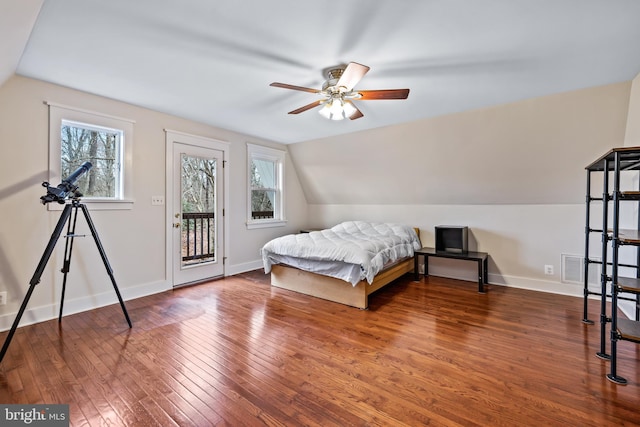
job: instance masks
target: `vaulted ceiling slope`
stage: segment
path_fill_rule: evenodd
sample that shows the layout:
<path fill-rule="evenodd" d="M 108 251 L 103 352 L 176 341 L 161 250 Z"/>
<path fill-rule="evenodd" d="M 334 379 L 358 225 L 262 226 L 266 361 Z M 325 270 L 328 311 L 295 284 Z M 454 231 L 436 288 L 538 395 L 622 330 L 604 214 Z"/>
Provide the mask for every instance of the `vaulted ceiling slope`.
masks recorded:
<path fill-rule="evenodd" d="M 4 0 L 0 2 L 0 86 L 15 72 L 21 56 L 26 45 L 30 34 L 44 0 Z"/>
<path fill-rule="evenodd" d="M 631 80 L 640 72 L 640 2 L 636 0 L 410 0 L 327 0 L 312 3 L 295 0 L 249 0 L 227 1 L 193 0 L 45 0 L 23 52 L 16 54 L 22 42 L 4 27 L 20 12 L 19 4 L 30 4 L 21 11 L 39 9 L 39 0 L 3 0 L 0 34 L 0 63 L 16 65 L 17 74 L 62 85 L 227 129 L 283 143 L 307 141 L 562 92 Z M 372 67 L 355 89 L 410 88 L 408 100 L 355 101 L 365 117 L 357 120 L 329 121 L 312 110 L 294 116 L 286 113 L 316 100 L 316 94 L 269 87 L 272 81 L 320 89 L 325 68 L 353 61 Z M 30 19 L 21 17 L 22 30 L 29 30 Z"/>

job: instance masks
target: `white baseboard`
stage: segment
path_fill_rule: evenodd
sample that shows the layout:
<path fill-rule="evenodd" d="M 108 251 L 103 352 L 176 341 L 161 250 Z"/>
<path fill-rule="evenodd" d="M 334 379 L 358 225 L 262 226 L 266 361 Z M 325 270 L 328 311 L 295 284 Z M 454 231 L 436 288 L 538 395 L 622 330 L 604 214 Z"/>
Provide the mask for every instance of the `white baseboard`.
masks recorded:
<path fill-rule="evenodd" d="M 117 294 L 112 290 L 86 297 L 72 299 L 66 298 L 64 302 L 64 308 L 63 317 L 69 315 L 86 311 L 109 305 L 118 303 Z M 27 307 L 19 323 L 19 326 L 24 326 L 54 319 L 58 317 L 59 307 L 59 303 L 32 308 Z M 166 291 L 171 289 L 170 284 L 166 281 L 158 281 L 120 290 L 123 300 L 126 301 Z M 0 331 L 5 331 L 10 329 L 17 315 L 17 311 L 13 313 L 4 314 L 0 316 Z"/>
<path fill-rule="evenodd" d="M 516 288 L 543 292 L 562 295 L 578 297 L 582 297 L 584 294 L 582 285 L 546 280 L 535 279 L 515 276 L 509 276 L 493 274 L 489 274 L 489 282 L 492 284 L 507 286 Z"/>
<path fill-rule="evenodd" d="M 229 276 L 259 269 L 263 269 L 263 264 L 262 260 L 258 260 L 240 264 L 230 265 L 225 268 L 225 276 Z"/>

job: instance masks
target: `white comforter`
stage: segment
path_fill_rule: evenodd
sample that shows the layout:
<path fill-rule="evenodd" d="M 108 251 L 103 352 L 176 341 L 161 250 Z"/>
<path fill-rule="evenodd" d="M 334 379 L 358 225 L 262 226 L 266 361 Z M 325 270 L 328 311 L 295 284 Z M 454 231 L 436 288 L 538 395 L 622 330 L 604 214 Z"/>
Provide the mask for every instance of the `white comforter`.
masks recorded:
<path fill-rule="evenodd" d="M 372 223 L 361 221 L 347 221 L 325 230 L 283 236 L 270 241 L 262 249 L 262 256 L 265 272 L 269 274 L 272 265 L 285 258 L 294 258 L 324 262 L 341 262 L 355 265 L 360 267 L 360 276 L 358 280 L 366 279 L 368 283 L 372 282 L 375 275 L 386 265 L 402 258 L 413 256 L 414 250 L 419 249 L 421 245 L 418 236 L 413 228 L 402 224 L 384 223 Z"/>

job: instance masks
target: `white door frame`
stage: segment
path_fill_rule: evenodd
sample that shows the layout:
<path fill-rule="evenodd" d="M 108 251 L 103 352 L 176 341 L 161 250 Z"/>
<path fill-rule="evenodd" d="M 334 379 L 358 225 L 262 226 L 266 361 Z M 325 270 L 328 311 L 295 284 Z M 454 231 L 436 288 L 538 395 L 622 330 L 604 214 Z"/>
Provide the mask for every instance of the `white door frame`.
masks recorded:
<path fill-rule="evenodd" d="M 173 206 L 174 202 L 173 197 L 174 166 L 173 151 L 173 146 L 174 142 L 222 151 L 223 155 L 223 193 L 222 200 L 217 200 L 226 212 L 227 201 L 229 192 L 229 171 L 228 164 L 230 151 L 228 142 L 213 139 L 172 130 L 165 129 L 166 136 L 165 173 L 166 178 L 165 187 L 165 193 L 166 197 L 165 204 L 165 279 L 170 289 L 174 286 L 173 267 Z M 229 250 L 229 224 L 228 217 L 225 213 L 225 217 L 223 224 L 224 235 L 222 245 L 224 249 L 223 258 L 225 258 Z M 223 271 L 223 275 L 226 276 L 226 262 Z"/>

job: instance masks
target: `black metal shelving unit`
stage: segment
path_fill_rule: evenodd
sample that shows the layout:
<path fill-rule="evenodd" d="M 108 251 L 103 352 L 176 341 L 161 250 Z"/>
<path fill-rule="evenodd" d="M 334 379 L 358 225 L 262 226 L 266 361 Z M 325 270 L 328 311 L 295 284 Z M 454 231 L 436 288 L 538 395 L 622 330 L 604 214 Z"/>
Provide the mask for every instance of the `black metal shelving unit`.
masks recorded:
<path fill-rule="evenodd" d="M 617 384 L 626 384 L 626 379 L 617 375 L 617 342 L 622 340 L 640 343 L 640 190 L 622 190 L 621 173 L 631 171 L 640 172 L 640 147 L 623 147 L 612 149 L 586 167 L 587 175 L 585 242 L 584 273 L 584 309 L 583 322 L 590 324 L 595 323 L 588 319 L 588 305 L 589 295 L 600 295 L 600 348 L 596 355 L 603 359 L 611 361 L 611 369 L 606 378 Z M 638 215 L 635 229 L 620 229 L 621 206 L 627 202 L 636 202 Z M 588 285 L 589 269 L 594 265 L 601 265 L 600 292 L 589 291 Z M 635 321 L 624 317 L 620 318 L 618 311 L 618 300 L 629 300 L 635 302 Z M 591 205 L 595 202 L 602 202 L 602 228 L 591 228 Z M 603 174 L 603 190 L 602 197 L 591 197 L 592 174 L 597 172 Z M 624 246 L 636 247 L 635 264 L 621 264 L 619 251 Z M 601 260 L 596 260 L 590 252 L 590 236 L 595 233 L 601 235 Z M 636 273 L 634 278 L 619 276 L 620 267 L 634 269 Z M 606 352 L 607 327 L 611 323 L 609 338 L 610 344 L 610 354 Z M 611 298 L 611 313 L 607 313 L 607 298 Z M 611 256 L 607 253 L 611 242 Z"/>

